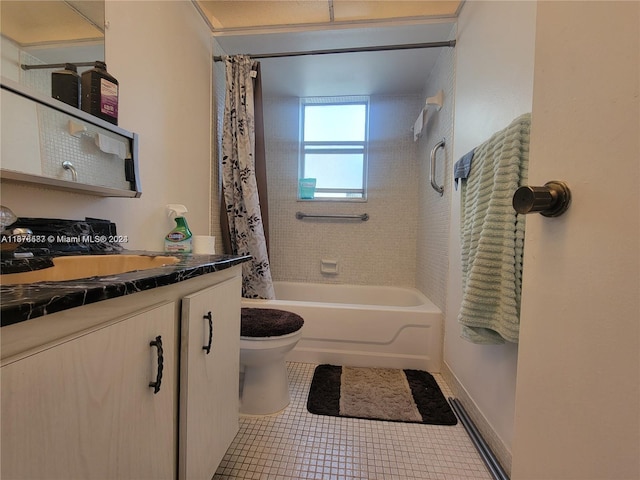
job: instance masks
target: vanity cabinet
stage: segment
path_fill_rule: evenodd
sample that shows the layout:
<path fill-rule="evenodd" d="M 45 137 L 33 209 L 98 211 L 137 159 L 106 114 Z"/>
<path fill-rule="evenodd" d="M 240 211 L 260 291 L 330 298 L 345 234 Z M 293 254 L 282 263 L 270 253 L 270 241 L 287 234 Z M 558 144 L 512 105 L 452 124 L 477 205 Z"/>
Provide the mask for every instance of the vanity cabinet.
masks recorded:
<path fill-rule="evenodd" d="M 2 327 L 0 338 L 1 438 L 0 479 L 133 479 L 211 479 L 238 430 L 238 403 L 241 279 L 241 264 L 166 285 L 45 315 Z M 158 381 L 159 362 L 163 367 L 159 391 L 149 385 Z"/>
<path fill-rule="evenodd" d="M 174 413 L 176 409 L 176 337 L 175 302 L 164 302 L 108 322 L 92 329 L 36 349 L 29 350 L 5 362 L 0 370 L 1 378 L 2 447 L 1 476 L 7 479 L 32 478 L 61 479 L 77 478 L 88 479 L 170 479 L 175 477 L 176 463 L 176 428 Z M 158 382 L 158 387 L 152 388 L 149 384 Z"/>
<path fill-rule="evenodd" d="M 238 430 L 239 349 L 240 333 L 240 303 L 241 277 L 235 277 L 185 297 L 182 301 L 181 332 L 179 452 L 179 479 L 211 479 Z"/>

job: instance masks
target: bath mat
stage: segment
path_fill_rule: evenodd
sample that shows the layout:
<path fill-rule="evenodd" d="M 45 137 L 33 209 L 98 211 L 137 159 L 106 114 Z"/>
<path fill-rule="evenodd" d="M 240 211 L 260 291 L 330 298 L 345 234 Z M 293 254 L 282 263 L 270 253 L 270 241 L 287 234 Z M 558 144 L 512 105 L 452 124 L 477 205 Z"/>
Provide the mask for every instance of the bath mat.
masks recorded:
<path fill-rule="evenodd" d="M 456 425 L 457 420 L 434 378 L 428 373 L 422 370 L 349 367 L 324 364 L 316 367 L 311 385 L 307 403 L 307 410 L 313 414 L 367 419 L 439 425 Z"/>

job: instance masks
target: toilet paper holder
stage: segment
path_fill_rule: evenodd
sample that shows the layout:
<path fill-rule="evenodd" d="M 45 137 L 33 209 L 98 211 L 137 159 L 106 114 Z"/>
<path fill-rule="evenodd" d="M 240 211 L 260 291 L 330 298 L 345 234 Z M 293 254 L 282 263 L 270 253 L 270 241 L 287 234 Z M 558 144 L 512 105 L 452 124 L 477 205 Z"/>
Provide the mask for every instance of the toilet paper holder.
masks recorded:
<path fill-rule="evenodd" d="M 549 181 L 543 187 L 535 186 L 523 186 L 517 189 L 513 196 L 512 203 L 514 209 L 518 214 L 538 213 L 547 217 L 556 217 L 561 215 L 567 211 L 571 202 L 571 193 L 567 184 L 562 181 Z"/>

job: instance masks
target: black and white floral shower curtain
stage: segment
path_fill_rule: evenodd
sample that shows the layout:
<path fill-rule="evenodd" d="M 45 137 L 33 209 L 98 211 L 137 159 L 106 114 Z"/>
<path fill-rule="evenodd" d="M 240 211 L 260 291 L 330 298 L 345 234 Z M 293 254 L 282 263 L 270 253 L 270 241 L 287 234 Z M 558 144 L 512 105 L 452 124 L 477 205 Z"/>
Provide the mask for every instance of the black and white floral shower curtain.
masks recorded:
<path fill-rule="evenodd" d="M 252 261 L 243 263 L 243 280 L 242 293 L 244 298 L 275 298 L 270 269 L 255 171 L 255 128 L 253 79 L 255 75 L 255 62 L 245 55 L 225 57 L 226 71 L 226 93 L 222 141 L 222 179 L 225 204 L 229 227 L 232 253 L 240 255 L 252 255 Z"/>

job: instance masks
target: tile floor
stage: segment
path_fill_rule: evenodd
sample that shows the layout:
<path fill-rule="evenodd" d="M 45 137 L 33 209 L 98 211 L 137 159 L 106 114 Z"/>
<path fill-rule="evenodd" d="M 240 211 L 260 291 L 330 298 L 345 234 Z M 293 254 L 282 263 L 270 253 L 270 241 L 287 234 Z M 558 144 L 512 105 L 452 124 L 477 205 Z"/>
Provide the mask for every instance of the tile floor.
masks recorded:
<path fill-rule="evenodd" d="M 311 479 L 332 480 L 373 479 L 422 480 L 438 479 L 443 480 L 488 480 L 492 478 L 460 422 L 455 426 L 438 426 L 344 418 L 314 415 L 306 411 L 306 400 L 315 365 L 302 363 L 288 363 L 291 397 L 291 404 L 280 415 L 260 417 L 241 416 L 240 429 L 214 476 L 214 480 L 233 479 L 290 480 L 306 480 Z M 439 375 L 434 375 L 446 397 L 452 396 L 448 387 Z"/>

